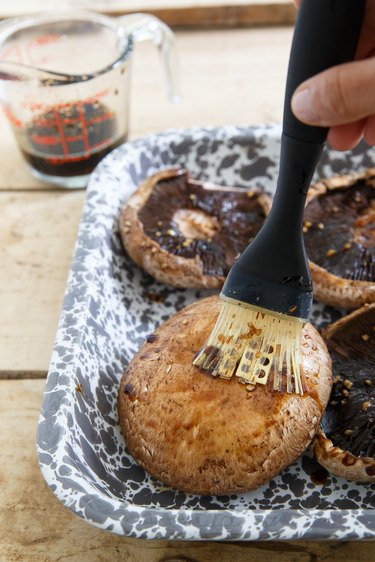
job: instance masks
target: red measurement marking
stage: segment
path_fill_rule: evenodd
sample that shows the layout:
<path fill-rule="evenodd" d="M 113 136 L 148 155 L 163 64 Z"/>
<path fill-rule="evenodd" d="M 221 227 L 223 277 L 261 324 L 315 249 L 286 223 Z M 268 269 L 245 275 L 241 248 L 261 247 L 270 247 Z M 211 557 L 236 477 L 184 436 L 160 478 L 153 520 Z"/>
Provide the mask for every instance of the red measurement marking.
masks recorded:
<path fill-rule="evenodd" d="M 110 93 L 110 89 L 108 88 L 98 92 L 94 95 L 81 100 L 82 101 L 68 102 L 62 103 L 51 106 L 37 102 L 24 102 L 23 106 L 28 108 L 33 111 L 38 110 L 43 110 L 46 112 L 56 109 L 74 108 L 78 103 L 93 105 L 101 98 L 106 97 Z"/>
<path fill-rule="evenodd" d="M 18 128 L 22 127 L 22 123 L 14 114 L 9 106 L 3 106 L 4 112 L 8 119 L 12 125 Z"/>
<path fill-rule="evenodd" d="M 87 160 L 87 156 L 81 157 L 83 156 L 79 157 L 74 157 L 54 158 L 46 158 L 46 161 L 50 164 L 55 166 L 59 165 L 63 165 L 67 163 L 68 162 L 74 162 L 83 160 Z"/>
<path fill-rule="evenodd" d="M 79 122 L 80 122 L 81 118 L 79 117 L 70 117 L 72 118 L 62 116 L 61 120 L 62 120 L 63 123 L 68 125 L 71 124 L 75 124 Z"/>
<path fill-rule="evenodd" d="M 30 47 L 31 46 L 36 45 L 43 45 L 48 44 L 52 42 L 55 42 L 60 39 L 60 35 L 50 33 L 52 34 L 47 34 L 39 37 L 29 42 Z"/>
<path fill-rule="evenodd" d="M 81 140 L 82 140 L 82 135 L 78 135 L 74 136 L 67 136 L 65 137 L 67 142 L 75 142 Z"/>
<path fill-rule="evenodd" d="M 43 110 L 43 109 L 47 107 L 46 105 L 38 102 L 34 102 L 30 103 L 27 102 L 23 103 L 23 107 L 28 108 L 33 111 Z"/>
<path fill-rule="evenodd" d="M 34 126 L 47 127 L 52 127 L 56 125 L 56 123 L 55 119 L 51 119 L 39 118 L 33 121 Z M 72 118 L 65 118 L 60 116 L 61 122 L 64 124 L 75 124 L 79 122 L 80 121 L 80 117 Z"/>
<path fill-rule="evenodd" d="M 115 115 L 111 112 L 108 112 L 93 118 L 89 120 L 87 120 L 87 124 L 89 125 L 112 119 L 114 116 Z"/>
<path fill-rule="evenodd" d="M 32 138 L 32 140 L 35 144 L 44 145 L 56 145 L 60 143 L 60 138 L 56 136 L 47 136 L 35 134 L 33 134 L 31 138 Z"/>
<path fill-rule="evenodd" d="M 109 120 L 114 118 L 114 112 L 108 112 L 101 115 L 85 120 L 86 130 L 88 125 L 95 124 L 104 121 Z M 33 121 L 35 126 L 44 127 L 52 127 L 56 125 L 55 119 L 46 119 L 40 118 Z M 67 118 L 60 116 L 61 123 L 65 125 L 75 124 L 81 121 L 82 123 L 82 116 L 77 117 Z"/>
<path fill-rule="evenodd" d="M 56 34 L 46 34 L 30 41 L 26 46 L 26 51 L 29 63 L 30 64 L 35 64 L 48 63 L 49 59 L 50 51 L 43 49 L 44 46 L 57 41 L 60 39 L 60 36 Z"/>
<path fill-rule="evenodd" d="M 54 113 L 56 121 L 56 125 L 60 135 L 62 148 L 64 154 L 66 157 L 69 153 L 69 151 L 65 137 L 64 131 L 58 111 L 54 107 Z"/>
<path fill-rule="evenodd" d="M 83 100 L 81 101 L 84 103 L 91 104 L 95 104 L 96 101 L 98 101 L 98 99 L 105 97 L 110 93 L 110 89 L 108 88 L 105 89 L 96 93 L 95 95 L 90 97 Z"/>
<path fill-rule="evenodd" d="M 21 50 L 19 45 L 16 45 L 9 47 L 0 53 L 0 60 L 4 60 L 14 62 L 22 63 L 24 62 Z"/>
<path fill-rule="evenodd" d="M 32 141 L 36 144 L 43 145 L 55 145 L 60 144 L 61 140 L 59 136 L 53 136 L 33 134 L 31 137 Z M 67 136 L 65 134 L 65 141 L 68 143 L 74 142 L 82 140 L 84 141 L 83 135 Z M 90 149 L 90 145 L 84 142 L 85 149 L 88 150 Z"/>

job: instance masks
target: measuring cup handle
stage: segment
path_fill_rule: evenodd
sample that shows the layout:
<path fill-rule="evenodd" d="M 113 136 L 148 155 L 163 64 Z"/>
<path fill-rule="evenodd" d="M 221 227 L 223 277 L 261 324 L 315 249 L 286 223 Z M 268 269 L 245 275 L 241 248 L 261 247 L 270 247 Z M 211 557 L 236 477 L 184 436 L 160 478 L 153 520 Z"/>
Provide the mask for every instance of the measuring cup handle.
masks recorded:
<path fill-rule="evenodd" d="M 167 92 L 170 102 L 177 102 L 180 98 L 179 88 L 178 65 L 175 40 L 175 36 L 171 29 L 163 22 L 153 15 L 142 13 L 129 14 L 131 15 L 122 16 L 117 19 L 118 23 L 124 27 L 127 33 L 133 37 L 135 43 L 150 40 L 159 48 L 166 75 Z"/>

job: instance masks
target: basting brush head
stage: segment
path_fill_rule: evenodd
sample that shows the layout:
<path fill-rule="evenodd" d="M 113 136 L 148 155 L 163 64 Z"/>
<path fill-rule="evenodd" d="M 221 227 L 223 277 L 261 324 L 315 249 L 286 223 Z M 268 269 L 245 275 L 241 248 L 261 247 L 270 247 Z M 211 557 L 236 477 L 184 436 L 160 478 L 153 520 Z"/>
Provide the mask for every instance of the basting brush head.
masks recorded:
<path fill-rule="evenodd" d="M 273 390 L 290 393 L 303 394 L 307 388 L 301 365 L 301 352 L 300 354 L 302 328 L 304 323 L 301 319 L 273 312 L 222 296 L 223 302 L 220 314 L 213 330 L 205 344 L 194 358 L 193 364 L 208 372 L 212 376 L 229 379 L 234 375 L 240 378 L 242 382 L 252 385 L 261 384 L 268 384 Z"/>

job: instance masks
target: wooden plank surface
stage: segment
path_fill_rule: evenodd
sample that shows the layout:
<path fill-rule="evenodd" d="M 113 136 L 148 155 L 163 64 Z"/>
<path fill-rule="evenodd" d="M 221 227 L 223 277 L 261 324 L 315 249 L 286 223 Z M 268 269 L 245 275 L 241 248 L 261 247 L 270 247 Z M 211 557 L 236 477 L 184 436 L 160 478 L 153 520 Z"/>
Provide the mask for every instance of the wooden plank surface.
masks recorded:
<path fill-rule="evenodd" d="M 282 114 L 284 84 L 292 32 L 291 28 L 275 28 L 265 29 L 231 30 L 200 32 L 178 32 L 177 45 L 179 54 L 182 101 L 177 105 L 171 105 L 167 100 L 162 66 L 156 49 L 150 44 L 139 44 L 134 52 L 130 108 L 130 138 L 135 138 L 167 128 L 227 124 L 251 124 L 280 121 Z M 0 190 L 46 188 L 37 180 L 32 178 L 17 147 L 13 134 L 4 114 L 0 110 Z"/>
<path fill-rule="evenodd" d="M 83 191 L 70 192 L 54 191 L 41 193 L 31 191 L 14 193 L 0 192 L 0 264 L 0 308 L 1 312 L 0 333 L 0 378 L 9 377 L 28 377 L 45 376 L 51 354 L 79 222 L 84 195 Z"/>
<path fill-rule="evenodd" d="M 233 27 L 259 25 L 283 25 L 292 23 L 295 18 L 295 8 L 290 0 L 96 0 L 59 0 L 58 5 L 55 0 L 14 0 L 10 2 L 3 0 L 0 3 L 0 18 L 11 17 L 43 11 L 65 8 L 78 8 L 101 12 L 112 16 L 116 16 L 136 12 L 148 12 L 160 18 L 173 27 L 192 27 L 196 28 L 209 27 Z"/>
<path fill-rule="evenodd" d="M 0 411 L 0 449 L 3 453 L 0 468 L 0 562 L 217 562 L 334 562 L 369 562 L 375 559 L 375 543 L 362 541 L 349 542 L 325 541 L 225 543 L 207 542 L 146 541 L 121 537 L 97 529 L 66 510 L 47 487 L 40 472 L 35 453 L 35 438 L 37 422 L 44 385 L 44 380 L 31 380 L 13 381 L 1 380 L 0 385 L 2 404 Z"/>

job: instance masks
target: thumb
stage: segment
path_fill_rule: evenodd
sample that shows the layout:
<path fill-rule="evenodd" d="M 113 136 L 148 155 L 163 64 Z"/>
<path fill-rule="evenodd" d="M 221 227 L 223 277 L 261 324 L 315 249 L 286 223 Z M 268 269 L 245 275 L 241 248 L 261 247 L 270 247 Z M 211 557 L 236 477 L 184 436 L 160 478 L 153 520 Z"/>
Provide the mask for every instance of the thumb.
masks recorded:
<path fill-rule="evenodd" d="M 317 75 L 301 84 L 293 95 L 291 104 L 292 110 L 296 117 L 302 121 L 310 124 L 328 127 L 350 123 L 375 114 L 375 57 L 367 59 L 339 65 L 331 68 Z"/>

